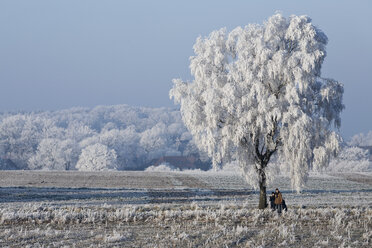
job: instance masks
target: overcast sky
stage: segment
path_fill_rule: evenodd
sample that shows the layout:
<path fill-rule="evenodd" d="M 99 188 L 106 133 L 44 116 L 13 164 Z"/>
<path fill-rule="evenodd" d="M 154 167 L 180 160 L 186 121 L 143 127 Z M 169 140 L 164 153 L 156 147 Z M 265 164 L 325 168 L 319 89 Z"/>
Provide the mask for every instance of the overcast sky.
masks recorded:
<path fill-rule="evenodd" d="M 278 10 L 285 16 L 306 14 L 313 19 L 313 23 L 325 32 L 329 38 L 328 53 L 322 72 L 322 76 L 334 78 L 344 83 L 345 88 L 344 101 L 346 108 L 342 115 L 342 125 L 341 132 L 346 139 L 356 133 L 372 131 L 372 80 L 370 76 L 372 69 L 372 30 L 371 25 L 372 1 L 320 1 L 257 1 L 219 1 L 215 0 L 159 1 L 126 0 L 122 1 L 80 1 L 76 0 L 46 1 L 35 0 L 31 1 L 0 0 L 0 111 L 32 110 L 54 110 L 78 106 L 92 107 L 98 105 L 124 104 L 153 107 L 174 106 L 168 96 L 172 78 L 180 77 L 185 80 L 191 80 L 188 58 L 193 55 L 192 46 L 199 35 L 205 36 L 214 30 L 226 26 L 228 30 L 251 23 L 261 23 Z"/>

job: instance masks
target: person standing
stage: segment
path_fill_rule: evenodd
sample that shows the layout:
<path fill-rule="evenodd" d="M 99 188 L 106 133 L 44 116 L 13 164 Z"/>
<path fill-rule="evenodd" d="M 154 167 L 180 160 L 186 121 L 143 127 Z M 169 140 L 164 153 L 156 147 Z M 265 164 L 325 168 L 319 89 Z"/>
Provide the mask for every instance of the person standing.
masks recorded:
<path fill-rule="evenodd" d="M 270 206 L 273 211 L 276 209 L 275 204 L 275 194 L 273 191 L 269 199 L 270 201 Z"/>
<path fill-rule="evenodd" d="M 275 208 L 276 208 L 278 213 L 281 214 L 282 210 L 282 206 L 283 200 L 281 192 L 277 189 L 279 188 L 276 188 L 275 193 L 275 198 L 274 202 L 275 204 Z"/>

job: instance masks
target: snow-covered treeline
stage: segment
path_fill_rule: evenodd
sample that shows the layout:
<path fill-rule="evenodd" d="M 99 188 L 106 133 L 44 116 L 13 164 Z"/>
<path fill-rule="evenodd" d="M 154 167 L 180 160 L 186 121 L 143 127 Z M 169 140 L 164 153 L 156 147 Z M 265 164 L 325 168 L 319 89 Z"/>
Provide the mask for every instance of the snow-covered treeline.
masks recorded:
<path fill-rule="evenodd" d="M 368 146 L 372 147 L 372 130 L 367 133 L 368 134 L 361 133 L 353 136 L 348 144 L 352 146 L 362 146 L 366 147 Z"/>
<path fill-rule="evenodd" d="M 98 106 L 92 109 L 86 108 L 74 108 L 65 110 L 27 113 L 8 113 L 0 114 L 0 169 L 15 169 L 82 170 L 96 170 L 115 169 L 119 170 L 136 169 L 143 169 L 154 159 L 164 156 L 184 156 L 198 152 L 196 146 L 191 142 L 192 138 L 182 122 L 180 112 L 169 108 L 148 108 L 132 107 L 125 105 L 117 105 L 113 106 Z"/>
<path fill-rule="evenodd" d="M 190 134 L 184 125 L 179 111 L 167 108 L 149 108 L 133 107 L 125 105 L 117 105 L 113 106 L 99 106 L 92 109 L 86 108 L 75 108 L 57 111 L 9 113 L 0 113 L 0 169 L 35 169 L 58 170 L 102 170 L 111 169 L 124 170 L 143 169 L 151 164 L 153 160 L 163 156 L 186 156 L 192 154 L 198 154 L 198 150 L 193 142 Z M 372 165 L 368 159 L 370 155 L 367 150 L 351 146 L 366 146 L 372 142 L 372 131 L 365 135 L 357 135 L 352 138 L 348 146 L 344 147 L 337 158 L 333 160 L 327 170 L 334 171 L 362 171 L 371 170 Z"/>
<path fill-rule="evenodd" d="M 326 170 L 333 172 L 353 172 L 372 171 L 372 162 L 369 160 L 370 154 L 368 150 L 359 147 L 353 146 L 344 146 L 336 158 L 332 159 L 329 166 Z"/>

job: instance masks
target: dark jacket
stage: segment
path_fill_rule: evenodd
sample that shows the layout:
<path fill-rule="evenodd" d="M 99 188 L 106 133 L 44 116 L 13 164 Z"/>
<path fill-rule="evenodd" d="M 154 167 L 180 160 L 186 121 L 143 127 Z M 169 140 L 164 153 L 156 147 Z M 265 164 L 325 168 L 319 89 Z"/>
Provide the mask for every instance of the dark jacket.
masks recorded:
<path fill-rule="evenodd" d="M 287 211 L 287 206 L 284 199 L 282 199 L 282 206 L 285 211 Z"/>
<path fill-rule="evenodd" d="M 269 199 L 271 208 L 275 208 L 275 196 L 272 195 L 271 194 Z"/>

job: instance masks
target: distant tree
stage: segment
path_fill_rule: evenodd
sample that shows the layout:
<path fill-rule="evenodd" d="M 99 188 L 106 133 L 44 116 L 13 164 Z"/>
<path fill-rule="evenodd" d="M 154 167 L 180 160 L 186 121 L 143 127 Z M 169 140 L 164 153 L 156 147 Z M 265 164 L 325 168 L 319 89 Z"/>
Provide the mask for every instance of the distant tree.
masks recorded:
<path fill-rule="evenodd" d="M 96 135 L 97 133 L 84 123 L 82 122 L 78 122 L 73 121 L 69 122 L 67 127 L 65 130 L 65 138 L 68 138 L 73 139 L 77 142 L 79 142 L 88 137 L 91 137 Z"/>
<path fill-rule="evenodd" d="M 332 159 L 328 168 L 326 168 L 327 171 L 336 172 L 355 172 L 370 171 L 372 168 L 372 164 L 369 160 L 370 155 L 368 150 L 357 147 L 344 147 L 340 152 L 336 158 Z"/>
<path fill-rule="evenodd" d="M 117 163 L 116 159 L 117 159 L 116 153 L 113 149 L 109 149 L 107 146 L 97 143 L 98 144 L 91 145 L 82 150 L 77 163 L 76 168 L 81 171 L 96 171 L 113 170 L 117 170 Z"/>
<path fill-rule="evenodd" d="M 348 144 L 352 146 L 372 146 L 372 131 L 369 131 L 367 134 L 361 133 L 353 136 Z"/>
<path fill-rule="evenodd" d="M 0 154 L 1 158 L 10 160 L 17 165 L 18 168 L 23 169 L 27 169 L 28 163 L 29 158 L 34 154 L 40 141 L 43 137 L 45 131 L 50 127 L 51 123 L 41 118 L 35 117 L 31 115 L 24 115 L 18 114 L 16 115 L 10 116 L 2 120 L 0 124 Z"/>
<path fill-rule="evenodd" d="M 140 136 L 135 130 L 135 128 L 131 126 L 123 130 L 114 129 L 108 130 L 103 130 L 100 134 L 89 137 L 80 142 L 80 147 L 85 147 L 99 143 L 105 145 L 110 149 L 115 150 L 117 157 L 117 169 L 122 170 L 139 168 L 143 164 L 143 160 L 148 154 L 143 150 L 139 144 Z"/>
<path fill-rule="evenodd" d="M 114 106 L 98 106 L 94 108 L 73 108 L 64 110 L 26 113 L 0 113 L 0 152 L 1 168 L 62 170 L 74 169 L 81 151 L 89 146 L 96 144 L 106 145 L 109 150 L 114 150 L 117 156 L 117 169 L 121 170 L 134 169 L 144 169 L 152 159 L 169 154 L 182 154 L 186 155 L 191 152 L 190 146 L 191 136 L 184 125 L 179 111 L 166 108 L 150 108 L 132 107 L 125 105 L 116 105 Z"/>
<path fill-rule="evenodd" d="M 149 129 L 148 129 L 141 133 L 140 146 L 145 150 L 148 155 L 148 161 L 166 155 L 180 155 L 180 152 L 175 151 L 175 149 L 172 149 L 172 145 L 176 145 L 174 140 L 169 138 L 171 137 L 168 131 L 167 126 L 161 122 L 156 125 Z"/>
<path fill-rule="evenodd" d="M 194 47 L 195 56 L 191 57 L 190 67 L 194 80 L 190 83 L 183 82 L 179 79 L 174 80 L 174 86 L 170 93 L 171 98 L 181 105 L 181 113 L 185 124 L 193 136 L 197 145 L 208 153 L 215 166 L 235 160 L 239 163 L 249 183 L 260 189 L 259 209 L 266 206 L 266 169 L 272 156 L 276 155 L 289 167 L 293 189 L 300 190 L 306 180 L 309 168 L 326 166 L 329 162 L 331 155 L 339 150 L 339 136 L 330 126 L 340 127 L 340 113 L 344 107 L 342 103 L 343 86 L 335 80 L 321 78 L 321 66 L 326 55 L 327 36 L 312 24 L 308 16 L 293 16 L 286 18 L 278 13 L 268 19 L 263 25 L 249 25 L 243 28 L 239 27 L 228 33 L 223 29 L 213 32 L 206 38 L 198 38 Z"/>
<path fill-rule="evenodd" d="M 69 139 L 64 140 L 49 138 L 44 139 L 39 143 L 38 148 L 34 156 L 29 159 L 29 169 L 60 170 L 69 170 L 73 169 L 77 161 L 79 152 L 80 152 L 76 144 L 73 140 Z"/>

